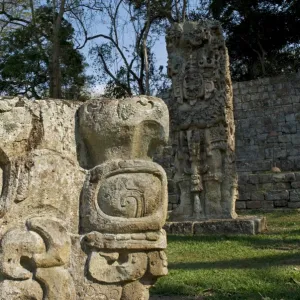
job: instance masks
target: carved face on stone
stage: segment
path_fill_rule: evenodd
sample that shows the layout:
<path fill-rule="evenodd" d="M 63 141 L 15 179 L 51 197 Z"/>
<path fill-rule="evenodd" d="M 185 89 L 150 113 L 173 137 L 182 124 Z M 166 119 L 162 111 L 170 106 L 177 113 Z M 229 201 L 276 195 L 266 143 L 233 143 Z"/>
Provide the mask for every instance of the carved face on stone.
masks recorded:
<path fill-rule="evenodd" d="M 211 37 L 209 28 L 208 28 L 201 26 L 197 26 L 193 32 L 191 32 L 191 37 L 189 41 L 193 46 L 199 46 L 209 41 Z"/>
<path fill-rule="evenodd" d="M 191 105 L 194 105 L 197 101 L 197 99 L 203 98 L 203 79 L 201 75 L 200 75 L 198 71 L 198 67 L 195 60 L 191 57 L 190 61 L 187 64 L 185 70 L 185 74 L 183 87 L 184 91 L 184 98 L 189 101 Z"/>

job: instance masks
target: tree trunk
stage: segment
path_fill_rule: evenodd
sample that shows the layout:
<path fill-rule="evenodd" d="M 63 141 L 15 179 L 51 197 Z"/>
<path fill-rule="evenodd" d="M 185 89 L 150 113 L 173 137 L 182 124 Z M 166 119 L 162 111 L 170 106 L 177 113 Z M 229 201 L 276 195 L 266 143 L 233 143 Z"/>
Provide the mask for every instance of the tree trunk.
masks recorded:
<path fill-rule="evenodd" d="M 60 45 L 59 40 L 57 36 L 57 33 L 54 33 L 52 45 L 51 63 L 50 88 L 50 97 L 53 98 L 58 98 L 58 99 L 62 97 L 61 88 L 61 81 L 60 60 Z"/>
<path fill-rule="evenodd" d="M 185 22 L 186 16 L 187 1 L 188 0 L 184 0 L 183 2 L 182 17 L 182 22 Z"/>
<path fill-rule="evenodd" d="M 150 29 L 150 24 L 151 22 L 150 17 L 151 13 L 150 0 L 148 0 L 147 5 L 147 23 L 145 32 L 143 38 L 143 53 L 144 57 L 145 75 L 145 89 L 146 95 L 150 95 L 150 76 L 149 63 L 147 47 L 147 40 Z"/>
<path fill-rule="evenodd" d="M 59 37 L 61 25 L 65 7 L 65 0 L 61 0 L 59 12 L 56 14 L 56 2 L 57 1 L 53 0 L 53 27 L 52 46 L 52 50 L 50 62 L 50 98 L 62 98 L 61 74 L 60 63 L 60 37 Z"/>

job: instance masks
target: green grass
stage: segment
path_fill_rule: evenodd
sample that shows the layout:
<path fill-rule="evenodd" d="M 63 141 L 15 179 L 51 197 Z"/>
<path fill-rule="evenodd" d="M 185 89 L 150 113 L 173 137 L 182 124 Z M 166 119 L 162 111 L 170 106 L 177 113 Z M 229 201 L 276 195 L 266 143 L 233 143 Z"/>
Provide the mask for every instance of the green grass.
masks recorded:
<path fill-rule="evenodd" d="M 237 235 L 233 236 L 204 235 L 200 236 L 169 236 L 167 253 L 169 264 L 169 275 L 159 279 L 155 286 L 151 291 L 152 294 L 204 296 L 204 299 L 215 300 L 235 299 L 248 300 L 300 300 L 300 213 L 297 211 L 264 213 L 267 218 L 268 232 L 254 236 Z"/>

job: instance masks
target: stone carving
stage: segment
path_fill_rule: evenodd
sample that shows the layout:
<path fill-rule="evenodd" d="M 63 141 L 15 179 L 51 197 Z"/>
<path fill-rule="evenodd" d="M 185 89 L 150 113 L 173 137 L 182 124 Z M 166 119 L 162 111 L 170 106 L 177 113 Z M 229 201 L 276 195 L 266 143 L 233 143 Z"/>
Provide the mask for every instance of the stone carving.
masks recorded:
<path fill-rule="evenodd" d="M 101 283 L 108 283 L 123 286 L 121 299 L 125 300 L 144 299 L 149 299 L 149 289 L 159 276 L 167 275 L 166 258 L 163 252 L 166 246 L 166 236 L 162 227 L 165 221 L 167 213 L 167 185 L 165 172 L 160 166 L 150 160 L 159 145 L 164 145 L 168 138 L 168 115 L 166 106 L 157 98 L 141 96 L 120 100 L 99 100 L 85 104 L 80 108 L 79 115 L 80 132 L 89 158 L 87 164 L 91 168 L 87 175 L 82 194 L 80 214 L 80 228 L 83 235 L 82 246 L 88 255 L 87 266 L 88 273 L 91 278 Z"/>
<path fill-rule="evenodd" d="M 71 245 L 70 239 L 64 227 L 57 220 L 42 218 L 34 218 L 27 221 L 27 228 L 15 229 L 7 232 L 2 239 L 1 248 L 1 252 L 0 269 L 3 276 L 8 279 L 16 280 L 17 290 L 14 290 L 14 283 L 5 281 L 2 282 L 2 290 L 1 299 L 37 299 L 43 299 L 43 287 L 45 290 L 46 299 L 52 300 L 57 299 L 75 299 L 75 289 L 73 281 L 68 271 L 63 268 L 67 265 L 70 257 Z M 11 286 L 14 295 L 9 296 L 11 291 L 7 289 Z M 23 280 L 25 283 L 18 283 Z"/>
<path fill-rule="evenodd" d="M 172 100 L 169 104 L 172 130 L 171 139 L 176 150 L 174 159 L 176 171 L 172 179 L 176 183 L 180 196 L 180 204 L 171 214 L 170 219 L 174 221 L 235 218 L 235 206 L 237 182 L 237 177 L 235 169 L 234 146 L 234 126 L 232 100 L 232 91 L 227 51 L 219 23 L 212 21 L 203 21 L 199 22 L 188 22 L 181 24 L 174 24 L 169 30 L 167 36 L 167 47 L 169 55 L 168 72 L 172 80 Z"/>
<path fill-rule="evenodd" d="M 84 175 L 77 163 L 75 138 L 75 112 L 79 105 L 52 100 L 46 101 L 30 101 L 17 97 L 15 98 L 0 98 L 0 163 L 1 175 L 0 192 L 1 196 L 0 203 L 0 300 L 35 299 L 61 300 L 76 299 L 76 289 L 69 269 L 72 247 L 70 233 L 76 233 L 78 226 L 78 201 L 79 197 Z"/>
<path fill-rule="evenodd" d="M 167 213 L 167 180 L 163 169 L 151 160 L 158 146 L 166 144 L 168 137 L 168 111 L 165 104 L 159 99 L 151 97 L 134 97 L 121 100 L 100 99 L 82 104 L 58 100 L 34 101 L 18 98 L 0 98 L 0 174 L 2 178 L 0 208 L 0 300 L 23 300 L 27 299 L 44 300 L 90 300 L 95 299 L 120 300 L 149 299 L 149 289 L 159 277 L 167 274 L 167 260 L 163 251 L 166 247 L 166 235 L 163 227 Z"/>

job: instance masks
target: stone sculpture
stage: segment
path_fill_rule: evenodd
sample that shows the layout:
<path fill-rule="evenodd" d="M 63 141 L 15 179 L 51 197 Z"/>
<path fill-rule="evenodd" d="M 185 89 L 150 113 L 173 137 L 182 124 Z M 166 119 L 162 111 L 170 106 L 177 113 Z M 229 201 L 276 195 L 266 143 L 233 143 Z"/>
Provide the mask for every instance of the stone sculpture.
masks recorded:
<path fill-rule="evenodd" d="M 216 223 L 202 223 L 208 220 L 233 220 L 238 218 L 235 212 L 235 203 L 237 195 L 237 175 L 235 165 L 235 130 L 233 112 L 233 98 L 228 56 L 220 24 L 215 21 L 202 21 L 196 22 L 176 23 L 167 31 L 168 73 L 172 81 L 172 93 L 168 103 L 170 111 L 171 130 L 170 137 L 172 149 L 174 154 L 171 166 L 166 167 L 171 190 L 175 188 L 175 192 L 179 196 L 177 207 L 171 211 L 169 220 L 173 222 L 183 222 L 188 221 L 192 223 L 182 227 L 182 224 L 172 224 L 167 228 L 170 232 L 195 233 L 194 222 L 198 222 L 197 226 L 205 226 L 215 227 Z M 244 224 L 232 222 L 234 229 L 226 232 L 243 233 L 244 229 L 237 229 L 244 226 L 251 228 L 249 233 L 255 232 L 257 226 L 250 220 L 243 220 Z"/>
<path fill-rule="evenodd" d="M 84 236 L 82 242 L 89 256 L 87 269 L 91 278 L 100 282 L 119 285 L 124 284 L 121 299 L 148 299 L 148 290 L 158 276 L 167 275 L 166 258 L 163 250 L 166 246 L 166 236 L 162 227 L 165 221 L 167 212 L 167 184 L 165 172 L 160 166 L 150 160 L 158 145 L 166 144 L 168 137 L 168 126 L 167 109 L 158 98 L 146 97 L 135 97 L 130 99 L 118 100 L 103 100 L 84 104 L 79 111 L 80 131 L 88 156 L 87 165 L 91 168 L 88 174 L 84 185 L 80 213 L 80 224 L 81 232 Z"/>
<path fill-rule="evenodd" d="M 171 220 L 185 220 L 189 219 L 200 220 L 216 218 L 236 218 L 234 209 L 237 185 L 237 177 L 235 167 L 234 142 L 234 127 L 232 97 L 232 91 L 227 51 L 219 23 L 212 21 L 204 22 L 188 22 L 181 24 L 175 24 L 169 31 L 167 37 L 167 47 L 169 55 L 168 67 L 169 75 L 172 79 L 173 91 L 170 109 L 172 136 L 172 141 L 176 148 L 175 163 L 176 171 L 173 178 L 177 184 L 180 192 L 180 204 L 171 214 Z"/>
<path fill-rule="evenodd" d="M 38 101 L 33 102 L 22 99 L 0 99 L 0 165 L 3 181 L 0 205 L 1 209 L 0 226 L 0 300 L 12 300 L 22 299 L 49 300 L 88 299 L 125 300 L 149 299 L 149 289 L 158 278 L 167 274 L 166 245 L 166 235 L 162 227 L 167 215 L 167 182 L 164 170 L 150 159 L 157 147 L 166 143 L 168 138 L 168 109 L 160 99 L 152 97 L 136 97 L 120 100 L 100 99 L 82 104 L 58 100 Z"/>

